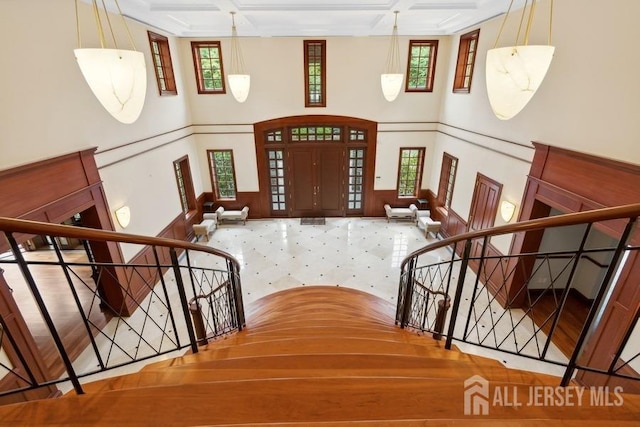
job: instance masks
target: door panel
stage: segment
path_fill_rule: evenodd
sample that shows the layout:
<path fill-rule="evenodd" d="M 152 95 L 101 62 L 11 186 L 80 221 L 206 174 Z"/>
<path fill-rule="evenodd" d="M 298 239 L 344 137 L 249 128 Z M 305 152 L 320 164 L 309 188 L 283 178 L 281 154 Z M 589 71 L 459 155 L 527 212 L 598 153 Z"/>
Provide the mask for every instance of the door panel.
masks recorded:
<path fill-rule="evenodd" d="M 290 215 L 296 217 L 312 216 L 315 214 L 314 199 L 314 188 L 315 184 L 312 171 L 314 170 L 314 153 L 313 149 L 307 148 L 294 148 L 289 150 L 289 165 L 290 169 L 289 178 L 289 184 L 291 199 L 291 204 Z"/>
<path fill-rule="evenodd" d="M 318 207 L 322 215 L 327 216 L 343 216 L 345 211 L 344 190 L 344 185 L 343 181 L 344 173 L 344 150 L 340 148 L 328 147 L 326 148 L 317 148 L 317 170 L 318 184 L 317 189 Z"/>
<path fill-rule="evenodd" d="M 471 206 L 470 216 L 468 224 L 468 231 L 472 231 L 489 228 L 494 225 L 502 186 L 503 185 L 481 174 L 477 174 L 476 183 Z M 471 256 L 480 256 L 482 249 L 482 240 L 474 240 L 472 245 Z"/>

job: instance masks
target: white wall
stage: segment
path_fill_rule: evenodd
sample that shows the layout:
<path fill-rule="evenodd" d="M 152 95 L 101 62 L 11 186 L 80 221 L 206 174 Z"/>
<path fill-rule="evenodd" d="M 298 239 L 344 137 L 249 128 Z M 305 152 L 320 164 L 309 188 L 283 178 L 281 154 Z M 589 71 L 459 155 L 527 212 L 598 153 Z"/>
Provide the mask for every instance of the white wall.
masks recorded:
<path fill-rule="evenodd" d="M 147 28 L 135 22 L 128 21 L 137 49 L 144 53 L 147 66 L 147 93 L 144 108 L 138 122 L 128 125 L 118 122 L 107 113 L 95 98 L 82 76 L 72 51 L 77 47 L 74 2 L 42 0 L 3 0 L 0 4 L 2 53 L 5 59 L 0 70 L 0 169 L 60 155 L 90 147 L 97 147 L 97 161 L 111 211 L 127 202 L 132 208 L 132 223 L 127 232 L 155 235 L 181 212 L 172 167 L 172 161 L 189 153 L 194 174 L 197 194 L 202 191 L 199 168 L 193 138 L 189 138 L 190 129 L 179 130 L 193 123 L 186 100 L 181 68 L 175 67 L 178 96 L 159 96 L 147 35 Z M 99 47 L 91 8 L 80 2 L 80 16 L 83 47 Z M 121 48 L 131 49 L 120 19 L 112 19 Z M 176 40 L 170 39 L 171 50 L 178 51 Z M 173 139 L 177 141 L 154 151 Z"/>
<path fill-rule="evenodd" d="M 459 35 L 451 39 L 451 59 L 444 88 L 439 131 L 436 138 L 435 153 L 429 188 L 437 190 L 442 152 L 446 151 L 460 160 L 452 204 L 453 210 L 467 220 L 469 213 L 476 173 L 480 172 L 504 184 L 502 198 L 515 202 L 519 209 L 534 150 L 530 142 L 535 141 L 633 163 L 640 163 L 640 147 L 637 142 L 640 131 L 639 110 L 640 86 L 633 84 L 640 66 L 640 57 L 629 52 L 629 40 L 635 39 L 637 32 L 636 16 L 640 13 L 640 2 L 629 0 L 610 2 L 602 0 L 593 1 L 563 0 L 554 4 L 553 43 L 556 47 L 554 59 L 542 86 L 521 113 L 509 121 L 503 121 L 494 117 L 488 101 L 485 85 L 485 60 L 487 50 L 494 46 L 502 17 L 481 24 L 477 57 L 470 94 L 455 94 L 452 90 Z M 543 0 L 539 3 L 530 44 L 546 44 L 549 0 Z M 499 47 L 513 44 L 519 13 L 507 21 Z M 493 238 L 491 242 L 504 252 L 508 252 L 510 240 Z M 498 216 L 496 226 L 504 223 Z"/>

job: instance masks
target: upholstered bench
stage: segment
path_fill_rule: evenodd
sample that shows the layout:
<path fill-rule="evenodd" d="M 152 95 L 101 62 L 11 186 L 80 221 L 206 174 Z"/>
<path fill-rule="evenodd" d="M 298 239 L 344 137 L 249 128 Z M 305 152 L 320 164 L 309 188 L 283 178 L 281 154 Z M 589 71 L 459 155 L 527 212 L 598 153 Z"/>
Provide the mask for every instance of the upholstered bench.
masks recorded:
<path fill-rule="evenodd" d="M 408 208 L 391 208 L 389 204 L 385 204 L 384 207 L 387 218 L 387 223 L 391 219 L 416 219 L 416 212 L 419 210 L 415 204 L 411 204 Z"/>
<path fill-rule="evenodd" d="M 433 220 L 430 216 L 430 212 L 428 211 L 419 211 L 416 218 L 416 225 L 420 228 L 424 228 L 425 238 L 428 238 L 428 233 L 431 232 L 435 235 L 433 236 L 436 237 L 441 227 L 441 222 Z M 421 215 L 422 212 L 427 213 Z"/>
<path fill-rule="evenodd" d="M 195 233 L 197 242 L 201 236 L 205 237 L 208 242 L 209 238 L 209 235 L 216 229 L 217 225 L 217 217 L 215 213 L 204 213 L 203 216 L 203 220 L 198 224 L 193 224 L 194 235 Z"/>
<path fill-rule="evenodd" d="M 249 210 L 248 206 L 244 206 L 242 210 L 225 210 L 221 205 L 216 211 L 218 223 L 222 222 L 223 220 L 238 221 L 242 221 L 245 225 L 247 219 Z"/>

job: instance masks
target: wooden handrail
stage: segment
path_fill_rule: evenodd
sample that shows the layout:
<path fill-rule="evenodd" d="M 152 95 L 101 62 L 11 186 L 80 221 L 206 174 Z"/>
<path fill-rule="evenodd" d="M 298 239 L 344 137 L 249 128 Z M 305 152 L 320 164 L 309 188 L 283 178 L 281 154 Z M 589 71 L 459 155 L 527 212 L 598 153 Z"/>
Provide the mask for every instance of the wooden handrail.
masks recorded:
<path fill-rule="evenodd" d="M 26 220 L 3 217 L 0 217 L 0 231 L 9 232 L 15 232 L 38 235 L 45 235 L 74 238 L 83 240 L 100 241 L 106 241 L 155 246 L 171 247 L 204 252 L 225 258 L 231 261 L 236 269 L 236 271 L 240 271 L 240 264 L 233 256 L 226 252 L 208 246 L 200 245 L 175 239 L 163 238 L 132 234 L 75 226 L 55 224 Z"/>
<path fill-rule="evenodd" d="M 464 233 L 435 242 L 413 252 L 406 256 L 400 267 L 403 272 L 407 263 L 413 258 L 436 249 L 448 246 L 455 243 L 487 236 L 493 236 L 540 229 L 547 228 L 581 224 L 626 218 L 637 218 L 640 214 L 640 203 L 609 208 L 605 208 L 588 211 L 535 219 Z"/>

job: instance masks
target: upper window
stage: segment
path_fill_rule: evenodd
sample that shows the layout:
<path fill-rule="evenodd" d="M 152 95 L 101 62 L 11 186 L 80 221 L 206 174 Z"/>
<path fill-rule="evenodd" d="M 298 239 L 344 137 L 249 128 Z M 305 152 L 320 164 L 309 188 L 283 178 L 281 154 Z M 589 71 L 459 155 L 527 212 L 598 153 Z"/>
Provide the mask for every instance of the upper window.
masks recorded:
<path fill-rule="evenodd" d="M 215 194 L 216 200 L 225 199 L 236 199 L 236 183 L 232 150 L 208 150 L 208 154 L 212 183 Z"/>
<path fill-rule="evenodd" d="M 425 148 L 401 148 L 400 152 L 398 178 L 398 197 L 418 197 L 422 175 L 422 169 L 424 158 Z"/>
<path fill-rule="evenodd" d="M 196 209 L 196 200 L 188 157 L 185 156 L 173 162 L 179 194 L 183 212 L 186 214 Z"/>
<path fill-rule="evenodd" d="M 447 153 L 443 153 L 442 164 L 439 182 L 437 200 L 446 208 L 450 207 L 455 182 L 458 159 L 452 156 Z"/>
<path fill-rule="evenodd" d="M 436 40 L 411 40 L 409 44 L 409 53 L 407 71 L 407 75 L 405 91 L 410 92 L 433 92 L 433 87 L 438 41 Z"/>
<path fill-rule="evenodd" d="M 173 95 L 177 94 L 175 79 L 172 64 L 168 41 L 167 37 L 148 31 L 148 34 L 157 82 L 160 95 Z"/>
<path fill-rule="evenodd" d="M 305 107 L 326 107 L 326 40 L 304 40 L 305 93 Z"/>
<path fill-rule="evenodd" d="M 203 94 L 225 94 L 225 88 L 222 55 L 219 41 L 208 41 L 206 42 L 191 42 L 192 51 L 198 89 L 198 93 Z"/>
<path fill-rule="evenodd" d="M 469 93 L 471 85 L 477 48 L 478 39 L 480 30 L 479 29 L 472 32 L 465 34 L 460 37 L 460 41 L 453 89 L 454 92 Z"/>

